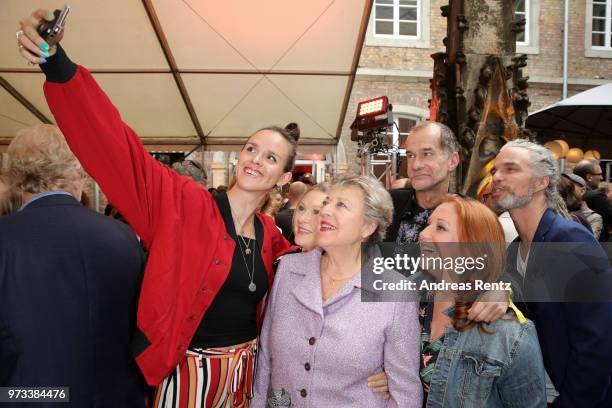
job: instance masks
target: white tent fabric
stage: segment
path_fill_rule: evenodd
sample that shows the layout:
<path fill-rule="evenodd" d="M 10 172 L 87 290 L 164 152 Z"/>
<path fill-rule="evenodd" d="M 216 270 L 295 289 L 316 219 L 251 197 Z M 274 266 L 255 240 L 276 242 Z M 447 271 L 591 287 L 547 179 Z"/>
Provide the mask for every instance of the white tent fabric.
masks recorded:
<path fill-rule="evenodd" d="M 302 129 L 302 145 L 332 149 L 339 139 L 372 4 L 372 0 L 317 0 L 299 1 L 273 0 L 260 1 L 242 0 L 110 0 L 103 2 L 87 0 L 72 0 L 63 45 L 71 58 L 91 71 L 129 123 L 148 146 L 193 146 L 205 139 L 208 149 L 236 149 L 254 129 L 296 121 Z M 15 37 L 19 19 L 40 7 L 50 9 L 61 8 L 63 3 L 51 0 L 1 0 L 0 8 L 0 144 L 6 144 L 19 128 L 46 121 L 54 122 L 42 94 L 43 76 L 37 67 L 28 67 L 17 52 Z"/>

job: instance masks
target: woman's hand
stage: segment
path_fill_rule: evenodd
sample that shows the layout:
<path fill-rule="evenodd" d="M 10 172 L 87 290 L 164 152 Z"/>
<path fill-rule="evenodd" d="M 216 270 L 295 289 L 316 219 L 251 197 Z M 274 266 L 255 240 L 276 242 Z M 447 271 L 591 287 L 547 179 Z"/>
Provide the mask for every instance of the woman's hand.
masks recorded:
<path fill-rule="evenodd" d="M 388 400 L 390 397 L 387 378 L 386 373 L 383 371 L 368 377 L 367 382 L 368 386 L 376 393 L 381 393 L 384 400 Z"/>
<path fill-rule="evenodd" d="M 505 291 L 489 291 L 480 295 L 470 308 L 468 315 L 468 320 L 476 322 L 481 322 L 490 323 L 499 319 L 505 314 L 509 306 L 508 297 L 508 293 Z"/>
<path fill-rule="evenodd" d="M 56 49 L 56 44 L 60 42 L 64 33 L 63 29 L 55 35 L 52 44 L 46 43 L 37 31 L 38 27 L 45 21 L 52 21 L 54 18 L 54 13 L 44 9 L 38 9 L 29 16 L 20 20 L 20 29 L 16 34 L 20 53 L 25 60 L 33 64 L 40 64 L 45 63 L 47 58 L 55 53 Z"/>

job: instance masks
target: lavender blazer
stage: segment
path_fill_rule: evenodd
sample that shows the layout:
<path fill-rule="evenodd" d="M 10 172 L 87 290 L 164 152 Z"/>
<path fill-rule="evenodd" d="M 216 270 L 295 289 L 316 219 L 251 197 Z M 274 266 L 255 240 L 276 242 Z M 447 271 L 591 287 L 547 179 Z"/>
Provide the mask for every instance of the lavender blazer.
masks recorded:
<path fill-rule="evenodd" d="M 368 290 L 361 283 L 361 274 L 357 275 L 326 301 L 322 301 L 320 270 L 321 249 L 285 256 L 280 263 L 270 295 L 261 334 L 255 381 L 255 394 L 251 404 L 251 408 L 276 407 L 418 407 L 422 407 L 422 387 L 419 377 L 419 348 L 420 328 L 418 318 L 418 305 L 414 302 L 386 302 L 366 303 L 361 301 L 361 290 Z M 386 401 L 367 386 L 367 377 L 379 371 L 383 362 L 388 378 L 391 399 Z"/>

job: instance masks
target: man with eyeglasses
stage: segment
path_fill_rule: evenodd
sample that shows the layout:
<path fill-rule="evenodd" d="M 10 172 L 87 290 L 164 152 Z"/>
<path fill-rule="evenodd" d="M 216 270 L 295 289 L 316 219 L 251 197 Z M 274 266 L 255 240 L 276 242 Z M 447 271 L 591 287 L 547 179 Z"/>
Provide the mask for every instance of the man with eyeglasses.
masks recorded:
<path fill-rule="evenodd" d="M 596 191 L 603 178 L 602 170 L 600 164 L 594 160 L 581 160 L 574 168 L 573 173 L 583 178 L 587 184 L 587 190 L 584 195 L 584 200 L 589 208 L 602 216 L 604 227 L 598 241 L 605 242 L 610 241 L 610 231 L 612 228 L 612 206 L 605 196 Z"/>

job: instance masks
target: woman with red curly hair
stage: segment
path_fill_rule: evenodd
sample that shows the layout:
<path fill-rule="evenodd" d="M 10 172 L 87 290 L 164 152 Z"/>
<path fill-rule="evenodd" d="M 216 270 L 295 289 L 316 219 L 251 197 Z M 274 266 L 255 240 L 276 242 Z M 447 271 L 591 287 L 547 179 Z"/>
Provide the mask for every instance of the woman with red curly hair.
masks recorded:
<path fill-rule="evenodd" d="M 421 378 L 426 398 L 426 407 L 546 407 L 545 377 L 541 353 L 534 324 L 512 311 L 491 324 L 468 322 L 467 314 L 474 299 L 486 289 L 486 284 L 498 283 L 504 266 L 505 242 L 503 231 L 495 214 L 483 204 L 475 200 L 449 195 L 431 215 L 426 228 L 420 235 L 422 250 L 427 260 L 428 274 L 434 278 L 434 290 L 428 291 L 432 301 L 421 303 Z"/>

